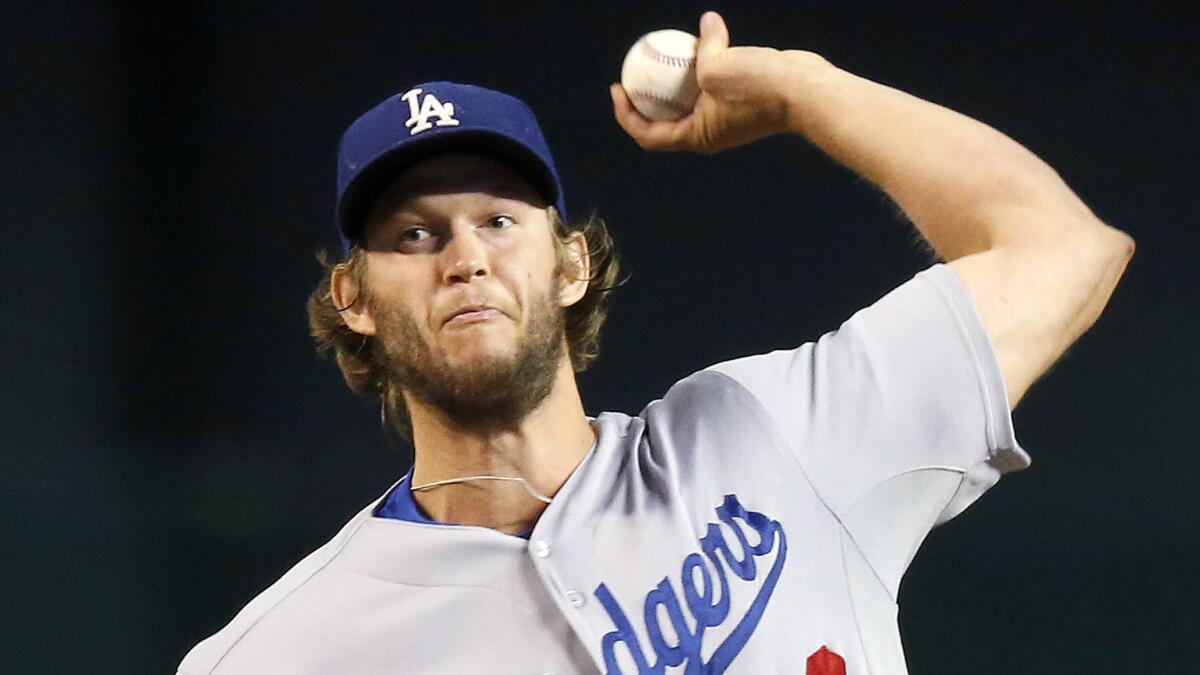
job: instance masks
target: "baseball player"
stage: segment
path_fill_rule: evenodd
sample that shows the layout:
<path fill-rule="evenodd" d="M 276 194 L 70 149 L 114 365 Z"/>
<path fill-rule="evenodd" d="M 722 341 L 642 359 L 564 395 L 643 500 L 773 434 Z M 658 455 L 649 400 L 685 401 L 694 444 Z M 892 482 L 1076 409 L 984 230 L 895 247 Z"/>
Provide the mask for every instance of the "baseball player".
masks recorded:
<path fill-rule="evenodd" d="M 1100 314 L 1134 249 L 1130 237 L 1100 222 L 1045 163 L 999 132 L 962 115 L 842 71 L 814 53 L 730 46 L 724 20 L 710 12 L 702 18 L 696 68 L 702 93 L 690 115 L 674 122 L 641 119 L 618 84 L 611 89 L 616 119 L 647 150 L 719 151 L 774 133 L 798 133 L 889 194 L 943 259 L 820 338 L 792 349 L 719 363 L 685 378 L 638 414 L 585 415 L 574 374 L 591 363 L 617 267 L 602 223 L 568 226 L 565 199 L 550 151 L 529 108 L 507 94 L 449 82 L 418 84 L 367 112 L 344 132 L 338 159 L 338 223 L 347 250 L 309 302 L 314 335 L 332 350 L 351 388 L 379 395 L 387 423 L 411 436 L 416 464 L 398 483 L 186 656 L 181 673 L 726 673 L 891 674 L 907 672 L 896 624 L 899 581 L 928 530 L 963 511 L 1004 474 L 1030 464 L 1014 435 L 1010 411 L 1031 384 Z"/>

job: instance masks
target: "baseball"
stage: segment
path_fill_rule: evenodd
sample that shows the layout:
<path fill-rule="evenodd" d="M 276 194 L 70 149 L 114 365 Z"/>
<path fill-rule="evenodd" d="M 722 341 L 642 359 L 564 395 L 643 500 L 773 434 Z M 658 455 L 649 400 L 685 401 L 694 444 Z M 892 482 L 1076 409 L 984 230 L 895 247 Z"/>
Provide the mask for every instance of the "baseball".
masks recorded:
<path fill-rule="evenodd" d="M 641 37 L 629 50 L 624 60 L 621 73 L 621 83 L 636 109 L 645 117 L 652 120 L 675 120 L 685 116 L 691 112 L 700 92 L 695 73 L 696 37 L 681 30 L 668 29 L 651 32 Z"/>

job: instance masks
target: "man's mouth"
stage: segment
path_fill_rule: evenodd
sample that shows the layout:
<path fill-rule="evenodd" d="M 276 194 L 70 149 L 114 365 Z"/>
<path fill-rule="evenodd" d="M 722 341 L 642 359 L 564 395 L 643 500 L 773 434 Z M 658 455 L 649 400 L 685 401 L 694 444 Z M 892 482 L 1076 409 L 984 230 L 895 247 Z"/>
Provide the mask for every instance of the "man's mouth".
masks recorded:
<path fill-rule="evenodd" d="M 485 305 L 470 305 L 457 309 L 445 323 L 447 325 L 462 325 L 487 321 L 496 318 L 502 317 L 503 313 L 492 307 Z"/>

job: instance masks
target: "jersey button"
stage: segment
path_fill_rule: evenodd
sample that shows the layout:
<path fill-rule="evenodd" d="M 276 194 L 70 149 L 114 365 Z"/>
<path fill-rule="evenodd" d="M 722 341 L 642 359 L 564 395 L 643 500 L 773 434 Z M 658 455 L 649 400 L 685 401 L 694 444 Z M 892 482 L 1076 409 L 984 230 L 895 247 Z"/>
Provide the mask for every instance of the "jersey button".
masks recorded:
<path fill-rule="evenodd" d="M 566 598 L 571 605 L 576 608 L 580 608 L 585 604 L 586 600 L 585 596 L 577 590 L 568 590 L 565 594 Z"/>
<path fill-rule="evenodd" d="M 543 559 L 548 557 L 550 553 L 550 544 L 543 540 L 537 540 L 532 543 L 532 549 L 533 553 L 537 558 L 541 558 Z"/>

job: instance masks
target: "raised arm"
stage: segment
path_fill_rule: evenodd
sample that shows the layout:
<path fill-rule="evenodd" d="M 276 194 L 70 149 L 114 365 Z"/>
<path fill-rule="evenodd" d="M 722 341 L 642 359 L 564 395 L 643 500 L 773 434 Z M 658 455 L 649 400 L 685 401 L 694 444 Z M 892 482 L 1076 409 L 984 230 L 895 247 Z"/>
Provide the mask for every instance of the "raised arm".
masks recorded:
<path fill-rule="evenodd" d="M 1100 221 L 1048 165 L 1019 144 L 985 124 L 935 104 L 838 69 L 815 53 L 750 47 L 729 48 L 728 30 L 719 15 L 710 12 L 702 18 L 696 69 L 702 93 L 691 115 L 675 122 L 651 122 L 637 115 L 619 84 L 612 87 L 615 116 L 624 129 L 645 149 L 714 152 L 779 132 L 799 132 L 832 157 L 885 190 L 960 278 L 981 314 L 998 356 L 1012 405 L 1100 315 L 1133 252 L 1133 239 Z"/>

